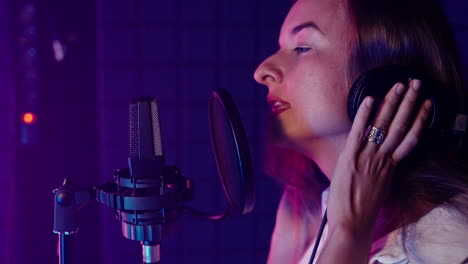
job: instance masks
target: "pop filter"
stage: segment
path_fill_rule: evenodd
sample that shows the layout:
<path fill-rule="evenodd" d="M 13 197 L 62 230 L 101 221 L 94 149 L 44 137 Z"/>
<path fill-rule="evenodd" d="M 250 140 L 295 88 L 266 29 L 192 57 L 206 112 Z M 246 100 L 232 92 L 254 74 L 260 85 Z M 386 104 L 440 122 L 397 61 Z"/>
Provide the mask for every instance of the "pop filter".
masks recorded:
<path fill-rule="evenodd" d="M 245 131 L 241 121 L 239 112 L 230 94 L 224 89 L 219 89 L 212 92 L 209 102 L 209 113 L 210 131 L 212 146 L 216 161 L 219 175 L 227 198 L 232 208 L 231 212 L 238 214 L 248 214 L 254 209 L 255 199 L 253 170 L 250 152 Z"/>

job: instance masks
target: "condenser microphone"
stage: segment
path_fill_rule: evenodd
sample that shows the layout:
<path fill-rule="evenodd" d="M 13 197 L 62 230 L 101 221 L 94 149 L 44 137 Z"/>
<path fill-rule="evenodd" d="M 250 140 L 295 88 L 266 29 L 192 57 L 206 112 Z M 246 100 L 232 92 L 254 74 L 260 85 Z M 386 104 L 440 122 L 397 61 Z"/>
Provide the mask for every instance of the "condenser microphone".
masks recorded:
<path fill-rule="evenodd" d="M 163 177 L 164 161 L 158 106 L 156 98 L 148 97 L 132 98 L 129 108 L 129 154 L 128 161 L 130 177 L 134 179 L 145 180 L 151 184 L 157 184 L 161 182 L 159 179 Z M 160 263 L 160 248 L 159 241 L 141 241 L 142 249 L 142 257 L 143 263 Z M 129 234 L 128 231 L 134 231 L 136 228 L 129 223 L 123 223 L 123 232 Z M 159 225 L 157 229 L 163 228 Z M 145 192 L 144 188 L 140 193 Z M 162 234 L 158 234 L 157 237 Z"/>
<path fill-rule="evenodd" d="M 131 100 L 129 107 L 129 154 L 128 158 L 129 168 L 116 171 L 113 177 L 113 181 L 97 188 L 97 200 L 116 210 L 118 219 L 122 225 L 122 233 L 125 238 L 141 242 L 142 248 L 143 263 L 160 263 L 160 245 L 163 235 L 167 233 L 167 225 L 173 223 L 182 213 L 182 202 L 190 199 L 191 183 L 188 179 L 184 178 L 177 167 L 165 165 L 157 101 L 154 97 L 140 97 Z"/>

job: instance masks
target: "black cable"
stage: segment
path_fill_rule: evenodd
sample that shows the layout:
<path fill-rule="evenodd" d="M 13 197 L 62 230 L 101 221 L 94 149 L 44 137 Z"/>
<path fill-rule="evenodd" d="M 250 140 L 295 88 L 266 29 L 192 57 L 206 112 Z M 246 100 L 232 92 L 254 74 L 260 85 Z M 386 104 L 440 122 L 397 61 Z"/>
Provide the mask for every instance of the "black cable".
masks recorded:
<path fill-rule="evenodd" d="M 325 210 L 324 216 L 323 216 L 319 231 L 317 235 L 314 247 L 312 253 L 309 263 L 309 264 L 313 264 L 314 259 L 317 252 L 320 241 L 324 230 L 324 228 L 327 222 L 327 210 Z"/>

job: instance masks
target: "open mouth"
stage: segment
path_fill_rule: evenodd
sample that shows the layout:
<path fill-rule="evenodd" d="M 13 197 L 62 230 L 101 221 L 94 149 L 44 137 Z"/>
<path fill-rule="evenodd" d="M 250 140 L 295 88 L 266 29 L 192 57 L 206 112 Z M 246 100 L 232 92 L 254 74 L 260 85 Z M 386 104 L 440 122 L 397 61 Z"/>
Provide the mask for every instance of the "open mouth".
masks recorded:
<path fill-rule="evenodd" d="M 268 100 L 268 102 L 274 114 L 277 115 L 287 110 L 291 107 L 289 103 L 282 100 L 278 98 L 274 97 L 269 97 Z"/>

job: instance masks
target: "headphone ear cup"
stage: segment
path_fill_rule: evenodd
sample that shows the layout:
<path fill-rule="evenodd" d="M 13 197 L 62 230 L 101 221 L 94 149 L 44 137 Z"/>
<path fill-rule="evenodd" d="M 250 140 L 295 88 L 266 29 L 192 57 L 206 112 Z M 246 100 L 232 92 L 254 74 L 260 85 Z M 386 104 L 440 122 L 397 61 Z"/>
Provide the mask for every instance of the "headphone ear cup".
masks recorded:
<path fill-rule="evenodd" d="M 347 110 L 349 118 L 352 122 L 353 122 L 358 110 L 359 106 L 362 102 L 369 92 L 367 90 L 369 86 L 367 85 L 367 81 L 368 77 L 370 74 L 368 71 L 367 73 L 361 74 L 353 84 L 350 89 L 347 100 Z"/>
<path fill-rule="evenodd" d="M 414 71 L 408 68 L 400 66 L 383 66 L 369 71 L 359 76 L 350 89 L 347 102 L 348 104 L 348 115 L 351 121 L 353 121 L 361 104 L 365 97 L 372 96 L 375 100 L 374 106 L 379 106 L 386 95 L 396 83 L 400 82 L 407 86 L 408 86 L 411 79 L 417 78 L 422 80 L 424 88 L 424 95 L 420 97 L 420 102 L 427 98 L 430 98 L 433 104 L 433 110 L 437 108 L 436 102 L 431 94 L 429 86 L 425 79 L 420 77 L 423 75 L 418 74 Z M 377 111 L 378 107 L 374 107 L 371 113 L 370 122 L 373 120 Z M 435 110 L 433 113 L 431 125 L 435 119 Z"/>

